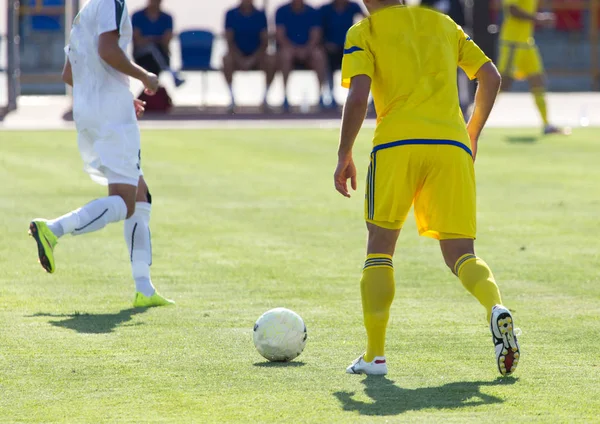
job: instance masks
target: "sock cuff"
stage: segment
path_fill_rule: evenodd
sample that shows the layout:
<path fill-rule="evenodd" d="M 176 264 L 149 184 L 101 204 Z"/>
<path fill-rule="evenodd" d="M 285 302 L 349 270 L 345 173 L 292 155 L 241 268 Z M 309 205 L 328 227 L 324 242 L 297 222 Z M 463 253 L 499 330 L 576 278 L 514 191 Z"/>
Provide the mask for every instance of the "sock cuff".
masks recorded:
<path fill-rule="evenodd" d="M 130 217 L 127 220 L 144 219 L 145 221 L 149 221 L 150 216 L 151 212 L 151 204 L 147 202 L 136 202 L 136 208 L 134 214 Z"/>
<path fill-rule="evenodd" d="M 136 213 L 139 211 L 143 213 L 150 214 L 151 210 L 152 207 L 150 203 L 146 202 L 142 202 L 138 201 L 137 203 L 136 201 Z"/>
<path fill-rule="evenodd" d="M 477 256 L 473 254 L 465 254 L 458 259 L 454 267 L 454 271 L 457 276 L 458 276 L 462 267 L 468 262 L 472 260 L 477 260 Z"/>
<path fill-rule="evenodd" d="M 363 270 L 374 267 L 388 267 L 393 269 L 393 263 L 392 256 L 385 254 L 368 254 L 365 262 Z"/>

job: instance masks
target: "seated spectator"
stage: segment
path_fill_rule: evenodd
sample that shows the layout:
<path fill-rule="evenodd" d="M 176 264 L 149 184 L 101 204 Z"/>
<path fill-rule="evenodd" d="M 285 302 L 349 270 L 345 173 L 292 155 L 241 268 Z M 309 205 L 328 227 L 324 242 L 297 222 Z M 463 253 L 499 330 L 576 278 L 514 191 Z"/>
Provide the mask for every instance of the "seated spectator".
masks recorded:
<path fill-rule="evenodd" d="M 265 12 L 255 8 L 252 0 L 241 0 L 239 7 L 227 11 L 225 24 L 228 52 L 223 61 L 223 72 L 231 93 L 231 102 L 230 111 L 234 110 L 235 102 L 232 85 L 234 71 L 239 70 L 247 71 L 259 69 L 265 72 L 266 80 L 266 88 L 263 106 L 267 108 L 267 94 L 275 75 L 276 66 L 274 57 L 267 54 L 268 36 L 267 18 Z"/>
<path fill-rule="evenodd" d="M 291 72 L 294 68 L 301 67 L 313 70 L 317 73 L 320 86 L 320 105 L 323 106 L 323 98 L 321 94 L 321 89 L 326 77 L 326 58 L 321 43 L 322 33 L 319 13 L 313 8 L 305 4 L 303 0 L 293 0 L 289 3 L 279 8 L 276 13 L 276 19 L 277 31 L 276 36 L 278 49 L 279 65 L 283 77 L 285 98 L 283 106 L 285 111 L 289 110 L 289 104 L 287 96 L 287 83 Z"/>
<path fill-rule="evenodd" d="M 163 71 L 167 71 L 171 73 L 174 79 L 176 86 L 180 86 L 184 81 L 179 78 L 176 72 L 170 69 L 170 62 L 169 45 L 173 35 L 173 18 L 168 14 L 160 10 L 161 0 L 149 0 L 147 7 L 133 14 L 132 18 L 133 32 L 133 44 L 134 50 L 133 54 L 135 62 L 148 71 L 158 75 Z"/>
<path fill-rule="evenodd" d="M 321 13 L 323 33 L 323 41 L 328 60 L 328 83 L 332 98 L 331 107 L 338 107 L 333 95 L 334 79 L 334 72 L 340 69 L 342 60 L 346 34 L 350 28 L 354 23 L 356 16 L 363 16 L 363 12 L 361 8 L 357 3 L 347 0 L 334 0 L 330 3 L 325 5 L 321 8 Z"/>

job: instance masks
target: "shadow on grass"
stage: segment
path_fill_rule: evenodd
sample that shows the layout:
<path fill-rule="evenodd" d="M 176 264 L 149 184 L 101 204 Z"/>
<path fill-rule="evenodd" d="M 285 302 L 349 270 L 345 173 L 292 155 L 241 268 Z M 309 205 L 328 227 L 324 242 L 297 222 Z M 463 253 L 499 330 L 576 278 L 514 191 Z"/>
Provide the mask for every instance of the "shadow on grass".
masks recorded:
<path fill-rule="evenodd" d="M 510 143 L 525 144 L 529 144 L 537 142 L 538 138 L 539 137 L 531 136 L 509 136 L 505 139 Z"/>
<path fill-rule="evenodd" d="M 373 402 L 365 402 L 352 399 L 355 393 L 345 392 L 337 392 L 333 393 L 345 411 L 358 411 L 361 415 L 374 416 L 381 416 L 398 415 L 408 411 L 415 411 L 434 408 L 441 409 L 448 409 L 478 406 L 482 405 L 503 403 L 504 399 L 486 394 L 481 392 L 481 387 L 513 384 L 519 380 L 511 377 L 500 378 L 490 382 L 461 382 L 449 383 L 442 386 L 413 389 L 405 389 L 395 385 L 393 381 L 381 376 L 367 376 L 362 382 L 365 386 L 365 394 L 373 400 Z"/>
<path fill-rule="evenodd" d="M 291 361 L 293 362 L 259 362 L 252 364 L 256 367 L 267 368 L 294 368 L 301 367 L 305 365 L 305 363 L 303 362 Z"/>
<path fill-rule="evenodd" d="M 109 314 L 89 314 L 76 312 L 72 314 L 58 314 L 36 313 L 27 317 L 38 317 L 67 318 L 62 320 L 52 320 L 48 321 L 51 325 L 68 329 L 81 333 L 88 334 L 100 334 L 111 333 L 119 326 L 131 320 L 133 316 L 145 312 L 148 308 L 131 308 L 122 310 L 117 313 Z"/>

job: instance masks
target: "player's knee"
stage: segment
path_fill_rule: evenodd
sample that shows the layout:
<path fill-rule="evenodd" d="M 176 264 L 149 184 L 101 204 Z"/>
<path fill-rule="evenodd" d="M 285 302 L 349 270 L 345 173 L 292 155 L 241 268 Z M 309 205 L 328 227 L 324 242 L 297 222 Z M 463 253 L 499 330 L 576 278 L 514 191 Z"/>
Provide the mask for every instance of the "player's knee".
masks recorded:
<path fill-rule="evenodd" d="M 294 59 L 294 53 L 292 49 L 286 48 L 284 48 L 279 52 L 278 57 L 279 61 L 281 65 L 281 66 L 290 67 Z"/>
<path fill-rule="evenodd" d="M 385 229 L 367 222 L 368 234 L 367 251 L 369 254 L 374 253 L 386 254 L 393 256 L 396 244 L 400 231 L 400 230 Z"/>
<path fill-rule="evenodd" d="M 457 260 L 453 260 L 455 259 L 445 255 L 444 256 L 444 261 L 447 267 L 453 272 L 454 272 L 454 268 Z"/>
<path fill-rule="evenodd" d="M 327 59 L 325 54 L 323 50 L 321 48 L 317 48 L 312 51 L 311 56 L 311 60 L 316 64 L 319 66 L 325 67 L 327 63 Z"/>
<path fill-rule="evenodd" d="M 135 214 L 136 204 L 135 198 L 126 198 L 122 196 L 121 196 L 123 199 L 126 205 L 127 210 L 126 219 L 128 219 Z"/>
<path fill-rule="evenodd" d="M 467 254 L 474 254 L 474 243 L 473 239 L 463 238 L 458 239 L 449 239 L 440 241 L 440 245 L 445 263 L 452 272 L 454 272 L 454 268 L 458 260 L 463 256 Z"/>

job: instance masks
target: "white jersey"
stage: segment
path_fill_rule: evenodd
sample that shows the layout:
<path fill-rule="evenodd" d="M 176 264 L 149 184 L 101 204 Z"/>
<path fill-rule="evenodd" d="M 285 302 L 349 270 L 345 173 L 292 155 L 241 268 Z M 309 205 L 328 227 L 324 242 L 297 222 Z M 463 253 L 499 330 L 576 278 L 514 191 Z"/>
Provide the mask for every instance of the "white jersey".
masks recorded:
<path fill-rule="evenodd" d="M 129 77 L 119 72 L 103 61 L 98 52 L 99 36 L 104 33 L 117 30 L 119 34 L 119 46 L 126 52 L 132 38 L 132 24 L 124 0 L 89 0 L 80 11 L 74 20 L 70 36 L 69 44 L 65 49 L 72 67 L 73 81 L 73 111 L 76 124 L 78 128 L 96 127 L 99 123 L 115 124 L 126 123 L 136 120 L 133 104 L 133 95 L 130 90 L 129 83 Z"/>

